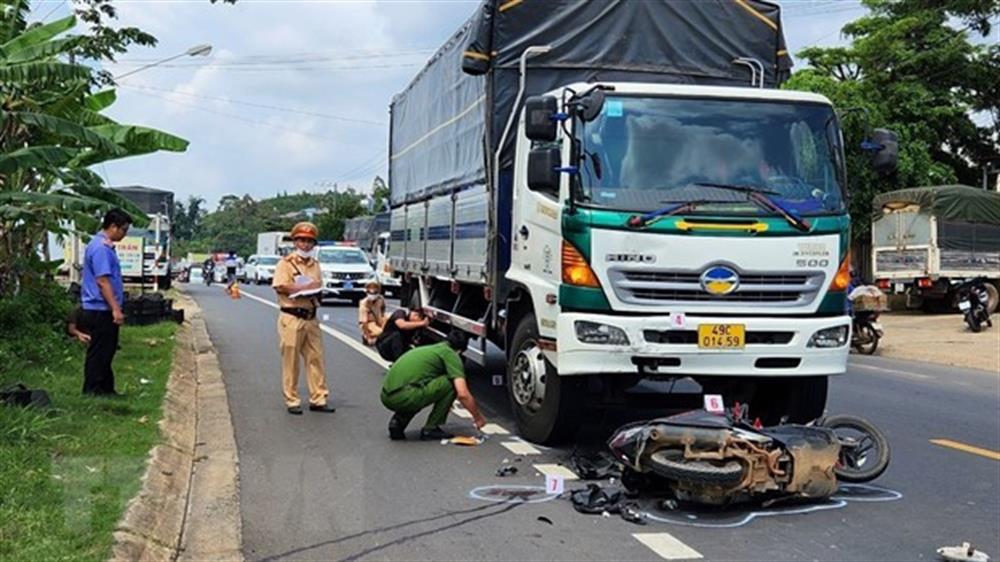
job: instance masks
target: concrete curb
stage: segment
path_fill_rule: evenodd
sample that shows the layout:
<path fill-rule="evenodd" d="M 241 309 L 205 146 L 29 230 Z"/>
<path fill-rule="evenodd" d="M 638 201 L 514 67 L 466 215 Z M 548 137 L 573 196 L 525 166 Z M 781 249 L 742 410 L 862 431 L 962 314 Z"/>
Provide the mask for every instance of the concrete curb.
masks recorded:
<path fill-rule="evenodd" d="M 217 357 L 199 307 L 190 297 L 181 294 L 176 304 L 185 310 L 185 322 L 177 333 L 174 360 L 163 404 L 163 415 L 160 426 L 163 442 L 152 450 L 139 492 L 130 502 L 122 519 L 115 529 L 111 560 L 225 560 L 242 561 L 238 477 L 238 458 L 225 388 Z"/>

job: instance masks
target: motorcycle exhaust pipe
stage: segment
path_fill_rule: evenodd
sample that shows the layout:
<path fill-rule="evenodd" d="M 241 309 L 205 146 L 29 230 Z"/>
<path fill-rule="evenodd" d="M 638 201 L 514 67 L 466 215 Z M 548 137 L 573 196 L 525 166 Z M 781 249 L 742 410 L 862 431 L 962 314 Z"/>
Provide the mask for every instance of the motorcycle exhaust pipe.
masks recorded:
<path fill-rule="evenodd" d="M 653 428 L 649 435 L 650 441 L 667 446 L 690 446 L 691 448 L 716 451 L 724 448 L 730 435 L 729 430 L 660 425 Z"/>

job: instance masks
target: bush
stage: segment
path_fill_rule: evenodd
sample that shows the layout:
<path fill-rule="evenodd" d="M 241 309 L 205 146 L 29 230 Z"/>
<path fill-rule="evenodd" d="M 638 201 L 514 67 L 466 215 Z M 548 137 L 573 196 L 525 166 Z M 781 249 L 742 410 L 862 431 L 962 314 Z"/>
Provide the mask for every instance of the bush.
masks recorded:
<path fill-rule="evenodd" d="M 65 320 L 74 305 L 67 291 L 52 281 L 37 279 L 23 285 L 21 293 L 14 297 L 0 298 L 0 367 L 0 372 L 6 373 L 0 377 L 0 382 L 8 383 L 13 382 L 10 376 L 28 365 L 62 352 L 68 343 L 65 333 Z"/>

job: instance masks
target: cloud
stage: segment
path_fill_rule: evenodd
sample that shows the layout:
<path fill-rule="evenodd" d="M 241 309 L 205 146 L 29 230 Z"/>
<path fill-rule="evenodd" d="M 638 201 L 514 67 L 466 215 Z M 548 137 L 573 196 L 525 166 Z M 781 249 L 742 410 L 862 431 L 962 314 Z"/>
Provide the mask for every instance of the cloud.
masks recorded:
<path fill-rule="evenodd" d="M 239 193 L 261 198 L 283 191 L 315 190 L 317 183 L 351 184 L 367 191 L 375 174 L 385 175 L 389 102 L 423 66 L 433 50 L 445 42 L 478 8 L 480 0 L 359 2 L 239 1 L 235 5 L 211 4 L 207 1 L 116 1 L 121 25 L 135 25 L 159 37 L 156 49 L 135 48 L 108 69 L 119 74 L 143 64 L 182 53 L 195 44 L 212 43 L 211 57 L 186 57 L 136 74 L 124 81 L 110 115 L 123 122 L 147 125 L 180 135 L 192 142 L 186 154 L 155 154 L 106 165 L 113 184 L 140 184 L 174 190 L 179 200 L 197 194 L 214 206 L 223 193 Z M 786 2 L 786 13 L 799 12 L 807 15 L 786 20 L 785 30 L 791 53 L 856 17 L 856 13 L 835 13 L 808 18 L 809 11 L 822 11 L 829 2 L 804 3 L 802 7 Z M 223 101 L 227 100 L 381 123 L 374 125 Z M 823 45 L 838 40 L 835 32 Z"/>

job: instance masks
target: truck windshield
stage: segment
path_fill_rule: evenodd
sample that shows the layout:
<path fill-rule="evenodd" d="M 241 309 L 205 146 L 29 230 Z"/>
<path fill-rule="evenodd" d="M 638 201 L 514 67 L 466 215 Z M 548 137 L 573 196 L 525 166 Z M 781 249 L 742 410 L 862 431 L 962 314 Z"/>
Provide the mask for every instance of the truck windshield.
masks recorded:
<path fill-rule="evenodd" d="M 584 128 L 583 148 L 589 155 L 580 175 L 580 204 L 631 211 L 653 211 L 671 203 L 698 202 L 693 212 L 755 214 L 769 212 L 747 201 L 746 193 L 697 184 L 717 184 L 747 186 L 769 191 L 777 201 L 803 215 L 844 213 L 840 137 L 832 108 L 824 104 L 697 98 L 611 96 L 607 100 L 600 116 Z"/>
<path fill-rule="evenodd" d="M 364 255 L 360 250 L 354 249 L 330 249 L 324 248 L 319 250 L 318 258 L 321 263 L 342 264 L 367 264 L 368 262 Z"/>

